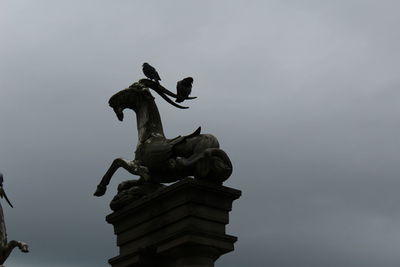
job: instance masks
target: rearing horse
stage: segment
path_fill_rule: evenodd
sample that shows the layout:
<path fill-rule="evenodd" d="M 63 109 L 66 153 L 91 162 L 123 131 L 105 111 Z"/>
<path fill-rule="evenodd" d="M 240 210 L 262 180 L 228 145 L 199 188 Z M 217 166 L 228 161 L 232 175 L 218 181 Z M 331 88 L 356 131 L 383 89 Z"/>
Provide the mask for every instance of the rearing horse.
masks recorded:
<path fill-rule="evenodd" d="M 112 96 L 108 103 L 113 109 L 118 119 L 122 121 L 124 117 L 123 109 L 132 109 L 136 114 L 138 134 L 138 141 L 134 160 L 127 160 L 120 158 L 115 159 L 97 187 L 95 196 L 104 195 L 106 188 L 117 169 L 121 167 L 133 174 L 141 177 L 137 180 L 131 180 L 120 185 L 119 190 L 134 186 L 148 184 L 171 183 L 188 176 L 194 176 L 195 178 L 207 180 L 211 182 L 220 183 L 228 179 L 232 172 L 232 164 L 226 153 L 219 148 L 218 140 L 212 134 L 200 134 L 200 128 L 190 135 L 169 139 L 165 137 L 159 112 L 153 97 L 149 89 L 152 89 L 169 103 L 179 108 L 186 108 L 173 102 L 168 96 L 176 98 L 178 96 L 162 86 L 150 80 L 143 79 L 138 82 Z"/>

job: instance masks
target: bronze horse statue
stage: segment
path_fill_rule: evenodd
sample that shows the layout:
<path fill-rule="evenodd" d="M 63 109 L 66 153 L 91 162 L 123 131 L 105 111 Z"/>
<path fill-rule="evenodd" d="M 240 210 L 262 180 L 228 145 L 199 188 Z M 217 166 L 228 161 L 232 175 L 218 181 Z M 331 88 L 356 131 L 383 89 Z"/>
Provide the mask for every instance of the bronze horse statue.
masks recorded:
<path fill-rule="evenodd" d="M 20 241 L 12 240 L 8 242 L 7 237 L 4 217 L 3 210 L 1 204 L 0 205 L 0 265 L 4 264 L 4 263 L 9 256 L 13 250 L 14 248 L 18 247 L 21 251 L 25 253 L 28 252 L 28 245 L 25 243 Z M 10 206 L 13 207 L 9 200 L 3 188 L 3 176 L 0 172 L 0 197 L 5 199 Z"/>
<path fill-rule="evenodd" d="M 169 103 L 174 106 L 182 109 L 187 108 L 173 102 L 170 97 L 177 98 L 177 95 L 168 90 L 161 85 L 147 79 L 143 79 L 113 95 L 109 100 L 109 104 L 113 109 L 118 119 L 122 121 L 124 117 L 123 109 L 132 109 L 136 114 L 138 134 L 138 142 L 134 160 L 127 160 L 120 158 L 115 159 L 97 187 L 95 197 L 104 195 L 107 186 L 116 170 L 121 167 L 133 174 L 141 177 L 137 180 L 130 180 L 120 184 L 118 188 L 119 193 L 132 187 L 148 186 L 153 185 L 157 188 L 160 183 L 169 183 L 177 181 L 188 176 L 193 176 L 197 179 L 201 179 L 220 184 L 232 174 L 232 164 L 226 153 L 220 148 L 217 138 L 210 134 L 200 134 L 201 127 L 191 134 L 170 139 L 165 137 L 159 112 L 153 97 L 149 89 L 153 90 Z M 193 99 L 196 97 L 190 97 L 186 99 Z"/>

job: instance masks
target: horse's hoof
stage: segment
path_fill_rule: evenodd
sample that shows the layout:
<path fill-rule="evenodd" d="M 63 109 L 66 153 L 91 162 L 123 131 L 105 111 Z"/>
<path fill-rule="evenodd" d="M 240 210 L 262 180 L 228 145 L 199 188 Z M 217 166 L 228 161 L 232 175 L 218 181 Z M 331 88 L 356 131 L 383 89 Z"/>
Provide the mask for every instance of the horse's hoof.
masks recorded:
<path fill-rule="evenodd" d="M 99 197 L 104 195 L 106 191 L 106 187 L 101 185 L 98 185 L 96 190 L 94 194 L 94 196 L 95 196 Z"/>

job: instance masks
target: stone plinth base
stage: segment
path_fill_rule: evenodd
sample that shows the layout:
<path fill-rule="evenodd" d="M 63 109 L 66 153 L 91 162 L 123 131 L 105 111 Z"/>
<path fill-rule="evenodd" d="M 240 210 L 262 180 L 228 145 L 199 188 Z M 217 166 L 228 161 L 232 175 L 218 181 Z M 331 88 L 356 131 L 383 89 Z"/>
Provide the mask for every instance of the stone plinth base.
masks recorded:
<path fill-rule="evenodd" d="M 109 260 L 110 265 L 114 267 L 213 267 L 214 263 L 220 256 L 233 250 L 237 238 L 226 234 L 225 227 L 229 220 L 229 211 L 231 211 L 233 201 L 241 196 L 241 192 L 238 190 L 193 179 L 187 178 L 134 202 L 121 210 L 110 214 L 105 220 L 114 226 L 114 231 L 117 236 L 117 243 L 121 254 Z"/>

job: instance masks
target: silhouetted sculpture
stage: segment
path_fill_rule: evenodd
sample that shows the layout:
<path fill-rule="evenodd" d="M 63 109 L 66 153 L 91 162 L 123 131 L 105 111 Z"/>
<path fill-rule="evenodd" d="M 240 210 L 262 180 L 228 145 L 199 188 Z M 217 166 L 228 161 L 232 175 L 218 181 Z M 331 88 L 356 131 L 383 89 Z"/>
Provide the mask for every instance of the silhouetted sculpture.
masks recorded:
<path fill-rule="evenodd" d="M 142 68 L 144 75 L 151 80 L 153 80 L 157 83 L 159 83 L 160 80 L 161 82 L 161 79 L 158 73 L 154 67 L 147 63 L 143 63 Z"/>
<path fill-rule="evenodd" d="M 5 224 L 3 211 L 1 205 L 0 206 L 0 264 L 3 264 L 9 256 L 14 248 L 17 247 L 23 252 L 28 252 L 28 246 L 26 243 L 14 240 L 12 240 L 8 242 L 7 239 L 6 229 Z M 4 191 L 3 186 L 3 176 L 0 172 L 0 196 L 1 198 L 5 198 L 8 203 L 11 207 L 13 207 Z"/>
<path fill-rule="evenodd" d="M 193 79 L 192 77 L 188 77 L 178 82 L 176 87 L 177 89 L 177 97 L 175 101 L 179 103 L 180 103 L 187 99 L 191 92 L 192 88 Z"/>
<path fill-rule="evenodd" d="M 116 170 L 121 167 L 140 178 L 136 180 L 129 180 L 119 184 L 117 194 L 109 204 L 113 212 L 105 218 L 113 227 L 120 253 L 108 261 L 112 267 L 190 267 L 213 267 L 216 260 L 223 255 L 232 251 L 237 238 L 228 234 L 226 230 L 233 201 L 239 198 L 242 193 L 238 190 L 221 185 L 232 173 L 232 165 L 228 156 L 219 146 L 218 140 L 212 134 L 201 134 L 201 127 L 190 134 L 169 139 L 165 137 L 159 112 L 152 94 L 151 89 L 173 106 L 182 109 L 188 108 L 178 103 L 197 97 L 189 97 L 194 79 L 189 77 L 177 82 L 177 95 L 168 90 L 159 83 L 157 71 L 147 72 L 144 64 L 144 73 L 150 79 L 142 79 L 110 97 L 109 104 L 121 122 L 124 118 L 124 109 L 132 109 L 136 114 L 138 137 L 134 160 L 115 159 L 101 180 L 94 195 L 101 196 L 105 194 L 107 186 Z M 167 186 L 162 183 L 174 183 Z"/>
<path fill-rule="evenodd" d="M 169 97 L 178 98 L 178 96 L 165 88 L 158 83 L 147 79 L 142 79 L 129 87 L 117 93 L 110 98 L 109 103 L 120 121 L 124 119 L 123 109 L 131 109 L 136 112 L 138 135 L 138 141 L 134 160 L 127 160 L 120 158 L 115 159 L 97 187 L 94 196 L 102 196 L 106 192 L 106 188 L 116 170 L 121 167 L 125 169 L 132 174 L 140 176 L 139 180 L 129 180 L 122 183 L 118 186 L 118 193 L 111 203 L 111 208 L 116 211 L 128 203 L 164 186 L 160 183 L 169 183 L 177 181 L 189 176 L 219 184 L 228 179 L 232 172 L 232 164 L 226 153 L 220 149 L 217 138 L 210 134 L 200 134 L 200 127 L 191 134 L 170 139 L 165 137 L 159 112 L 149 88 L 153 90 L 173 106 L 183 109 L 187 108 L 173 102 Z M 196 97 L 185 97 L 185 99 L 192 99 Z"/>

